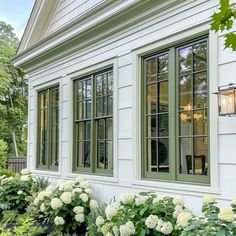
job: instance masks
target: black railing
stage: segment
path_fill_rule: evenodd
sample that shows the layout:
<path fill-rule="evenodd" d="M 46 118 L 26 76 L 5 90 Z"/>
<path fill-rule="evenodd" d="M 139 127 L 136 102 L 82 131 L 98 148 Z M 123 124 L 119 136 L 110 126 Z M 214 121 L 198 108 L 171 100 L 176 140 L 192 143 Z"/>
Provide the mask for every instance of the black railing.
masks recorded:
<path fill-rule="evenodd" d="M 22 169 L 26 168 L 27 166 L 27 158 L 25 157 L 11 157 L 7 158 L 7 169 L 15 172 L 20 173 Z"/>

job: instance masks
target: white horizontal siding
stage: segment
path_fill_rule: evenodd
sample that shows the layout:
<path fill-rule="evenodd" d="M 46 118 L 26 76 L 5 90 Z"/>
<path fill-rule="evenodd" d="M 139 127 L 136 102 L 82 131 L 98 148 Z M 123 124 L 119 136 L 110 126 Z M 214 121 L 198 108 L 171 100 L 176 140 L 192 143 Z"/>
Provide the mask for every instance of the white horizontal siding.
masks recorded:
<path fill-rule="evenodd" d="M 132 50 L 138 47 L 146 45 L 155 41 L 160 40 L 181 30 L 189 28 L 208 20 L 213 11 L 218 0 L 202 1 L 204 0 L 194 1 L 186 0 L 186 1 L 163 11 L 154 16 L 144 17 L 148 14 L 144 11 L 141 15 L 134 16 L 140 18 L 140 22 L 127 28 L 104 39 L 93 42 L 89 45 L 75 51 L 55 62 L 39 69 L 31 73 L 30 78 L 32 86 L 41 86 L 56 78 L 62 77 L 61 82 L 61 151 L 61 174 L 63 177 L 68 176 L 71 171 L 71 163 L 72 153 L 71 148 L 72 132 L 70 129 L 72 120 L 71 105 L 72 105 L 71 92 L 71 80 L 68 74 L 98 63 L 103 62 L 112 58 L 117 58 L 117 87 L 114 88 L 118 95 L 118 100 L 114 101 L 118 119 L 117 130 L 117 156 L 114 157 L 118 160 L 118 178 L 117 182 L 99 181 L 99 177 L 95 180 L 91 180 L 93 184 L 97 198 L 108 202 L 115 194 L 116 198 L 122 191 L 133 191 L 152 190 L 163 194 L 168 193 L 179 193 L 184 194 L 187 205 L 191 206 L 195 211 L 199 210 L 200 198 L 204 191 L 198 191 L 201 187 L 197 186 L 193 186 L 191 190 L 187 191 L 179 187 L 179 190 L 163 187 L 159 189 L 151 185 L 141 186 L 133 184 L 133 178 L 136 167 L 136 157 L 134 154 L 133 144 L 135 137 L 133 137 L 133 87 L 134 59 L 132 54 Z M 219 117 L 218 129 L 219 151 L 219 164 L 219 177 L 220 190 L 219 199 L 226 199 L 236 194 L 236 189 L 230 185 L 236 181 L 236 160 L 234 152 L 234 148 L 236 140 L 236 118 Z M 223 38 L 219 34 L 218 41 L 218 69 L 216 78 L 218 85 L 222 85 L 232 82 L 236 82 L 236 53 L 231 53 L 228 49 L 224 51 L 223 44 Z M 56 19 L 59 23 L 60 17 L 65 17 L 66 9 L 71 12 L 72 8 L 71 5 L 78 1 L 72 1 L 66 0 L 61 2 L 61 8 Z M 29 150 L 30 162 L 32 169 L 35 152 L 34 140 L 35 132 L 30 132 L 29 140 L 30 146 Z M 35 125 L 35 115 L 36 111 L 33 105 L 36 101 L 32 101 L 30 108 L 30 128 L 34 129 Z M 30 101 L 35 99 L 33 89 Z M 217 122 L 215 118 L 209 122 Z M 92 38 L 85 42 L 90 42 Z"/>
<path fill-rule="evenodd" d="M 63 0 L 65 1 L 61 1 L 55 14 L 53 19 L 52 20 L 48 31 L 47 34 L 49 34 L 60 28 L 75 19 L 84 14 L 98 5 L 104 1 L 105 0 Z"/>

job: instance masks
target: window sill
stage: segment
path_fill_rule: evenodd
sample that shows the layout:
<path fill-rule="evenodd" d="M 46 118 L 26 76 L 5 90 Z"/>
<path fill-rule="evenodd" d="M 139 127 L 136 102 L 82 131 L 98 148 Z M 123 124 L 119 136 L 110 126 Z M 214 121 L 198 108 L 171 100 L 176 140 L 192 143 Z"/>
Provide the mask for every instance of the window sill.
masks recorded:
<path fill-rule="evenodd" d="M 106 182 L 109 183 L 109 182 L 114 183 L 118 183 L 118 179 L 116 178 L 115 177 L 102 175 L 94 174 L 88 175 L 90 174 L 76 173 L 71 173 L 66 176 L 66 178 L 75 178 L 79 176 L 85 177 L 87 180 L 93 183 L 99 183 L 103 182 L 102 183 Z"/>
<path fill-rule="evenodd" d="M 61 173 L 56 170 L 40 169 L 36 169 L 32 171 L 34 173 L 32 174 L 43 176 L 45 175 L 47 177 L 61 177 Z"/>
<path fill-rule="evenodd" d="M 176 183 L 178 182 L 173 183 L 165 181 L 160 182 L 159 180 L 154 181 L 148 180 L 137 180 L 132 182 L 132 185 L 140 186 L 144 189 L 157 191 L 176 194 L 190 195 L 197 196 L 202 196 L 202 195 L 207 193 L 211 194 L 220 195 L 220 191 L 219 188 L 209 186 L 205 185 L 200 185 L 180 182 Z M 152 189 L 155 188 L 157 189 Z"/>

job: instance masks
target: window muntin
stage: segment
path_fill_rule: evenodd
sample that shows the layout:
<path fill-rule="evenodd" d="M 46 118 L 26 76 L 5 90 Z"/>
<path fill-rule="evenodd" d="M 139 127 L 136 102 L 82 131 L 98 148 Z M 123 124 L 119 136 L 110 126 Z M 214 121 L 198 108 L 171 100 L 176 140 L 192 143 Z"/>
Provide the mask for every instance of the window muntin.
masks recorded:
<path fill-rule="evenodd" d="M 75 147 L 75 162 L 74 170 L 83 171 L 91 173 L 112 174 L 113 166 L 113 72 L 110 70 L 93 74 L 85 78 L 79 79 L 74 82 L 75 90 L 75 138 L 76 142 Z"/>
<path fill-rule="evenodd" d="M 38 103 L 39 103 L 38 107 L 39 111 L 38 126 L 39 129 L 38 134 L 38 156 L 37 167 L 45 169 L 58 169 L 59 149 L 59 125 L 58 127 L 59 119 L 59 87 L 53 87 L 43 91 L 39 92 L 38 97 Z"/>
<path fill-rule="evenodd" d="M 207 115 L 208 107 L 208 102 L 207 97 L 208 93 L 207 80 L 208 74 L 207 69 L 208 65 L 207 44 L 207 38 L 176 47 L 172 47 L 161 53 L 157 53 L 143 59 L 144 76 L 143 85 L 143 114 L 143 124 L 142 133 L 144 138 L 142 147 L 143 159 L 143 171 L 142 177 L 147 178 L 172 179 L 173 180 L 197 182 L 209 183 L 208 162 L 208 119 Z"/>

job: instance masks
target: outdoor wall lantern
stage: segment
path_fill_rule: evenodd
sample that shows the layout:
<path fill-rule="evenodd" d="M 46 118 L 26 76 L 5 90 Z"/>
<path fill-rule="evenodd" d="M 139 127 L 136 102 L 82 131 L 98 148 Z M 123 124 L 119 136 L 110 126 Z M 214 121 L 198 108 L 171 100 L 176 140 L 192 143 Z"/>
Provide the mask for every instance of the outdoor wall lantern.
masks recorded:
<path fill-rule="evenodd" d="M 223 86 L 218 87 L 218 92 L 216 93 L 218 96 L 219 114 L 219 116 L 236 116 L 236 84 L 230 83 L 230 84 Z"/>

